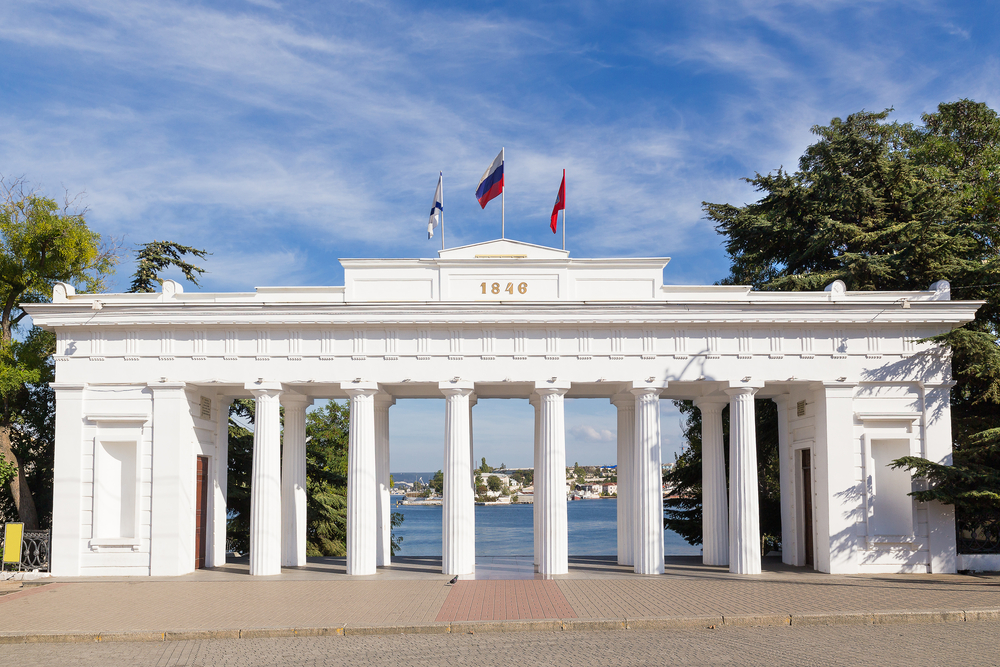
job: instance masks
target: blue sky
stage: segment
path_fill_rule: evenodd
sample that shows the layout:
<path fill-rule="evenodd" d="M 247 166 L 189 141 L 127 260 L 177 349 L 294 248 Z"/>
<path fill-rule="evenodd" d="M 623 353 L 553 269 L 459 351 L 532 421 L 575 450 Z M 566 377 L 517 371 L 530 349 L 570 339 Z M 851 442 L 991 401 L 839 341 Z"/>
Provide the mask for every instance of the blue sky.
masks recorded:
<path fill-rule="evenodd" d="M 563 168 L 567 169 L 568 246 L 574 256 L 657 255 L 673 257 L 664 278 L 671 283 L 713 283 L 728 269 L 718 237 L 701 215 L 701 201 L 743 203 L 755 199 L 742 177 L 795 165 L 815 125 L 861 109 L 896 108 L 895 119 L 914 121 L 941 102 L 968 96 L 1000 109 L 1000 11 L 996 2 L 884 1 L 518 2 L 287 2 L 264 0 L 211 3 L 81 0 L 72 2 L 9 2 L 0 11 L 0 174 L 26 177 L 51 195 L 85 192 L 91 227 L 130 246 L 154 239 L 170 239 L 211 251 L 203 289 L 244 290 L 260 285 L 343 283 L 338 257 L 428 257 L 440 246 L 426 239 L 426 217 L 439 169 L 444 172 L 447 239 L 450 246 L 498 237 L 499 206 L 480 210 L 473 195 L 478 179 L 501 146 L 506 146 L 507 236 L 531 242 L 557 245 L 546 223 Z M 568 412 L 570 462 L 604 463 L 613 452 L 614 410 L 577 400 Z M 392 408 L 416 428 L 393 449 L 394 469 L 435 469 L 440 466 L 438 402 Z M 493 462 L 530 463 L 530 454 L 519 454 L 477 430 L 477 447 Z M 476 419 L 519 424 L 531 416 L 528 407 L 482 404 Z M 664 405 L 665 459 L 680 445 L 675 415 Z M 114 288 L 126 287 L 132 261 L 126 257 Z"/>

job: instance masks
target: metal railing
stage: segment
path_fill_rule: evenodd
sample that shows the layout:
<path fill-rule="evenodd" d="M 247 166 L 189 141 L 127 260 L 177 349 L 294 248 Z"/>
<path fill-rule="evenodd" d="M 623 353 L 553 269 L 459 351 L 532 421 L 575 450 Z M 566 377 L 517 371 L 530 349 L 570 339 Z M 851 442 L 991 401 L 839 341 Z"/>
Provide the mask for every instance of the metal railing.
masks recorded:
<path fill-rule="evenodd" d="M 24 530 L 22 540 L 21 558 L 18 569 L 29 571 L 35 570 L 48 571 L 50 566 L 49 561 L 51 538 L 51 530 Z M 2 540 L 0 540 L 0 552 L 3 547 Z"/>
<path fill-rule="evenodd" d="M 21 564 L 23 569 L 29 570 L 49 571 L 49 561 L 51 538 L 51 530 L 25 530 L 23 535 Z"/>
<path fill-rule="evenodd" d="M 995 554 L 1000 553 L 1000 511 L 981 511 L 974 517 L 964 517 L 961 512 L 957 513 L 956 520 L 958 554 Z"/>

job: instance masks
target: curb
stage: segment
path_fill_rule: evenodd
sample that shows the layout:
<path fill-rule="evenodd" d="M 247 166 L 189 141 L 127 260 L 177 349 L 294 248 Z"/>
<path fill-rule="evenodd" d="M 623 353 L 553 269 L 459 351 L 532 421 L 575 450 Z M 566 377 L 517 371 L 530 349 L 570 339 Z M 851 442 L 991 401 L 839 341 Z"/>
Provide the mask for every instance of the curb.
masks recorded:
<path fill-rule="evenodd" d="M 715 629 L 726 627 L 747 627 L 910 624 L 921 623 L 1000 622 L 1000 608 L 971 610 L 936 610 L 785 614 L 764 614 L 618 619 L 551 619 L 488 621 L 474 621 L 368 626 L 346 624 L 326 627 L 286 628 L 259 628 L 216 630 L 131 631 L 96 633 L 0 633 L 0 644 L 37 643 L 150 642 L 220 639 L 253 639 L 299 637 L 394 635 L 399 634 L 465 634 L 511 632 L 666 630 Z"/>

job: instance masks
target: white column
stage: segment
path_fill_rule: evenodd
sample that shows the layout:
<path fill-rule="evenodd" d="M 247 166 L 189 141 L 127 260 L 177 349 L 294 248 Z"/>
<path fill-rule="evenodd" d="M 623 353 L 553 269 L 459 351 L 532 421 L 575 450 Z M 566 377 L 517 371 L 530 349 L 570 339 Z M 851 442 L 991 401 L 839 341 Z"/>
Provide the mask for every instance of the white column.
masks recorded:
<path fill-rule="evenodd" d="M 816 397 L 816 434 L 813 479 L 815 493 L 813 507 L 816 536 L 814 548 L 815 569 L 824 572 L 838 574 L 856 573 L 858 569 L 858 541 L 856 521 L 862 501 L 863 486 L 859 483 L 855 460 L 860 454 L 860 443 L 854 432 L 854 392 L 857 386 L 851 383 L 825 382 L 811 385 Z"/>
<path fill-rule="evenodd" d="M 280 402 L 281 388 L 278 382 L 258 382 L 245 385 L 255 398 L 254 435 L 251 480 L 250 537 L 250 575 L 279 575 L 281 568 L 282 535 L 281 460 L 280 455 L 281 445 Z"/>
<path fill-rule="evenodd" d="M 703 398 L 693 401 L 701 412 L 702 424 L 702 455 L 703 561 L 705 565 L 723 566 L 729 564 L 729 527 L 728 496 L 724 450 L 722 414 L 725 402 Z"/>
<path fill-rule="evenodd" d="M 475 571 L 475 507 L 471 476 L 469 407 L 473 384 L 469 382 L 439 382 L 439 387 L 446 400 L 445 426 L 442 546 L 442 570 L 444 574 L 462 575 L 471 574 Z"/>
<path fill-rule="evenodd" d="M 377 383 L 341 383 L 350 398 L 350 420 L 349 433 L 347 511 L 347 575 L 371 575 L 376 573 L 377 536 L 376 531 L 376 472 L 374 396 L 378 390 Z"/>
<path fill-rule="evenodd" d="M 955 382 L 945 382 L 933 385 L 929 384 L 924 386 L 924 402 L 923 409 L 924 441 L 923 456 L 932 461 L 945 465 L 953 465 L 950 402 L 950 389 Z M 957 569 L 957 551 L 954 506 L 933 501 L 926 504 L 928 517 L 928 541 L 931 569 L 931 573 L 955 573 Z"/>
<path fill-rule="evenodd" d="M 469 399 L 469 464 L 466 472 L 469 483 L 470 502 L 472 503 L 472 511 L 470 520 L 471 524 L 471 531 L 473 543 L 472 549 L 473 559 L 473 568 L 475 561 L 475 487 L 476 483 L 475 478 L 476 461 L 475 457 L 474 448 L 473 408 L 478 402 L 478 397 L 475 393 L 471 393 Z"/>
<path fill-rule="evenodd" d="M 569 383 L 541 382 L 534 386 L 540 398 L 540 470 L 536 472 L 536 481 L 542 481 L 540 502 L 541 532 L 539 559 L 539 572 L 544 575 L 568 574 L 568 545 L 567 504 L 565 488 L 566 476 L 564 397 L 569 389 Z"/>
<path fill-rule="evenodd" d="M 163 382 L 149 385 L 153 400 L 150 527 L 150 575 L 155 576 L 173 576 L 193 572 L 195 564 L 196 456 L 193 446 L 195 434 L 183 382 Z"/>
<path fill-rule="evenodd" d="M 638 387 L 631 390 L 635 397 L 635 450 L 633 474 L 634 486 L 634 572 L 642 574 L 663 574 L 665 570 L 663 543 L 662 471 L 660 440 L 659 395 L 663 388 L 651 387 Z"/>
<path fill-rule="evenodd" d="M 529 398 L 529 403 L 534 407 L 534 433 L 533 456 L 533 496 L 532 500 L 533 508 L 533 561 L 536 571 L 540 563 L 541 536 L 540 491 L 540 432 L 541 420 L 540 397 L 537 393 L 532 393 Z"/>
<path fill-rule="evenodd" d="M 376 506 L 377 525 L 376 530 L 376 566 L 383 567 L 391 565 L 391 515 L 390 476 L 389 408 L 395 403 L 395 399 L 387 393 L 378 393 L 374 398 L 375 427 L 376 485 L 377 489 Z"/>
<path fill-rule="evenodd" d="M 227 516 L 228 478 L 228 438 L 229 412 L 233 399 L 220 396 L 217 400 L 216 452 L 213 467 L 214 481 L 213 486 L 211 547 L 208 551 L 209 567 L 219 567 L 226 563 Z"/>
<path fill-rule="evenodd" d="M 782 528 L 781 542 L 782 546 L 782 563 L 797 565 L 797 538 L 795 506 L 795 459 L 789 445 L 790 434 L 788 409 L 791 398 L 787 393 L 772 398 L 777 407 L 778 425 L 778 451 L 781 524 Z"/>
<path fill-rule="evenodd" d="M 52 574 L 56 576 L 79 576 L 82 550 L 81 520 L 83 497 L 82 462 L 84 458 L 83 425 L 85 384 L 50 383 L 50 387 L 55 391 L 56 410 L 55 417 L 55 449 L 54 454 L 52 528 L 50 564 Z"/>
<path fill-rule="evenodd" d="M 759 574 L 761 570 L 759 508 L 754 396 L 758 388 L 745 386 L 727 389 L 726 393 L 731 397 L 730 408 L 730 572 L 741 574 Z"/>
<path fill-rule="evenodd" d="M 633 566 L 635 562 L 634 557 L 634 477 L 633 468 L 635 456 L 635 396 L 630 393 L 614 395 L 610 402 L 617 407 L 617 457 L 616 461 L 617 483 L 617 561 L 619 565 Z"/>
<path fill-rule="evenodd" d="M 281 397 L 281 405 L 285 408 L 281 474 L 282 544 L 282 567 L 299 567 L 306 565 L 306 509 L 307 505 L 306 486 L 306 409 L 313 401 L 305 396 L 286 393 Z"/>

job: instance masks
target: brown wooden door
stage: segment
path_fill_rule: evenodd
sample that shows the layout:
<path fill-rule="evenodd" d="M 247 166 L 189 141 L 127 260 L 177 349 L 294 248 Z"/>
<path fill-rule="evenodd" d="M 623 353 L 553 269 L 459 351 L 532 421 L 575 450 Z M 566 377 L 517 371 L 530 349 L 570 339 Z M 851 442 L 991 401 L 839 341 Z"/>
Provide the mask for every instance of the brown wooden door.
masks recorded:
<path fill-rule="evenodd" d="M 811 478 L 811 449 L 801 449 L 802 490 L 803 526 L 803 538 L 806 564 L 810 567 L 814 567 L 813 520 L 813 496 Z"/>
<path fill-rule="evenodd" d="M 205 568 L 205 561 L 207 545 L 207 535 L 209 523 L 208 518 L 208 457 L 198 456 L 197 461 L 196 515 L 196 556 L 195 569 Z"/>

